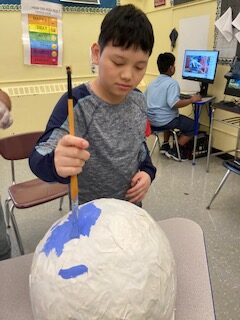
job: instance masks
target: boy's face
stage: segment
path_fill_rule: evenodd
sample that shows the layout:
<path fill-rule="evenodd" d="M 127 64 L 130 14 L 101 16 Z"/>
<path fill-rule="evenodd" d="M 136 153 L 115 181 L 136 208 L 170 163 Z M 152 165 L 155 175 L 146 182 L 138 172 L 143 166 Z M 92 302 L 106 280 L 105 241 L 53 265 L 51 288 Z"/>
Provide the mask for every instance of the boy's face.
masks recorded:
<path fill-rule="evenodd" d="M 124 49 L 121 47 L 114 47 L 110 42 L 100 54 L 100 48 L 98 44 L 94 44 L 92 47 L 93 62 L 99 66 L 99 75 L 94 83 L 94 87 L 96 94 L 106 101 L 113 104 L 121 102 L 130 91 L 137 87 L 144 75 L 146 70 L 149 57 L 149 55 L 140 49 L 136 49 L 132 47 L 128 49 Z"/>

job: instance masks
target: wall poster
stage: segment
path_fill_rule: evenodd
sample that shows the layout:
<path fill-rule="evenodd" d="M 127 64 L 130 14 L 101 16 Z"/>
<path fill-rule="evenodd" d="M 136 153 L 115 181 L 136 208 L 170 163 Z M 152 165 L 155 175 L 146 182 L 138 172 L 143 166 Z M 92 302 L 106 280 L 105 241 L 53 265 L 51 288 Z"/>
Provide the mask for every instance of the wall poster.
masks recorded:
<path fill-rule="evenodd" d="M 154 0 L 154 7 L 156 7 L 160 6 L 165 5 L 166 1 L 164 0 Z"/>
<path fill-rule="evenodd" d="M 62 6 L 58 4 L 35 0 L 31 1 L 27 0 L 22 0 L 21 4 L 22 12 L 22 19 L 23 37 L 22 35 L 24 50 L 24 64 L 36 65 L 61 66 L 62 64 Z"/>

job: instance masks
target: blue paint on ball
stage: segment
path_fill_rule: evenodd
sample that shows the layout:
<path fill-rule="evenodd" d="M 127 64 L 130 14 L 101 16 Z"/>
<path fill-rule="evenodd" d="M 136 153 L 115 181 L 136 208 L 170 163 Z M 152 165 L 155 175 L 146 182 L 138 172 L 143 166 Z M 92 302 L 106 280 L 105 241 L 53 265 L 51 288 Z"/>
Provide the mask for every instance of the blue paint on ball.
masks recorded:
<path fill-rule="evenodd" d="M 99 217 L 101 213 L 101 209 L 96 207 L 93 203 L 88 203 L 78 208 L 78 213 L 73 213 L 69 214 L 67 221 L 62 224 L 58 224 L 53 227 L 51 233 L 49 237 L 46 241 L 42 250 L 47 257 L 53 249 L 56 253 L 58 257 L 62 254 L 64 246 L 66 243 L 75 238 L 79 239 L 82 236 L 87 236 L 89 237 L 91 229 L 95 224 Z"/>
<path fill-rule="evenodd" d="M 83 274 L 88 272 L 88 268 L 84 265 L 79 265 L 66 269 L 60 269 L 60 270 L 58 274 L 64 279 L 68 279 L 75 278 Z"/>

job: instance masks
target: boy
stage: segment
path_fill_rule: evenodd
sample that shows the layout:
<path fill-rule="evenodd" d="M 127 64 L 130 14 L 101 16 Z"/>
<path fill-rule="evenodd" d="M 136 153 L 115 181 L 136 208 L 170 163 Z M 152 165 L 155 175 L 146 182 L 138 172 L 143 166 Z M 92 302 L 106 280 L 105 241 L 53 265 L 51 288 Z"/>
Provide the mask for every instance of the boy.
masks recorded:
<path fill-rule="evenodd" d="M 161 149 L 161 153 L 165 153 L 170 158 L 179 161 L 177 151 L 175 145 L 171 150 L 168 142 L 169 138 L 169 129 L 173 129 L 177 128 L 182 132 L 178 140 L 180 150 L 181 160 L 187 160 L 187 153 L 184 147 L 194 134 L 194 120 L 183 115 L 180 115 L 178 109 L 186 106 L 197 101 L 201 100 L 201 96 L 197 94 L 188 99 L 180 99 L 180 88 L 178 82 L 172 78 L 175 72 L 175 58 L 173 54 L 169 53 L 163 53 L 158 56 L 157 64 L 160 75 L 150 83 L 145 93 L 148 107 L 148 118 L 153 129 L 157 131 L 160 130 L 166 130 L 164 133 L 164 142 Z"/>
<path fill-rule="evenodd" d="M 110 198 L 125 199 L 137 204 L 141 203 L 155 175 L 156 170 L 151 161 L 145 141 L 146 111 L 146 102 L 142 93 L 135 89 L 143 77 L 145 73 L 149 57 L 152 51 L 154 40 L 152 26 L 143 12 L 132 5 L 115 6 L 105 17 L 102 23 L 98 43 L 93 44 L 92 49 L 93 64 L 98 65 L 99 72 L 96 79 L 73 89 L 75 125 L 76 136 L 68 135 L 67 102 L 67 94 L 63 95 L 57 104 L 51 116 L 44 134 L 30 157 L 30 167 L 37 176 L 46 181 L 57 181 L 61 183 L 69 183 L 69 176 L 78 174 L 79 194 L 79 204 L 103 197 Z"/>
<path fill-rule="evenodd" d="M 4 215 L 1 203 L 1 200 L 0 202 L 0 260 L 3 260 L 11 257 L 11 245 L 9 237 L 6 231 L 6 226 L 4 218 Z M 9 127 L 12 123 L 11 115 L 10 114 L 11 106 L 11 102 L 9 96 L 4 92 L 0 89 L 0 127 L 1 129 L 5 129 Z"/>

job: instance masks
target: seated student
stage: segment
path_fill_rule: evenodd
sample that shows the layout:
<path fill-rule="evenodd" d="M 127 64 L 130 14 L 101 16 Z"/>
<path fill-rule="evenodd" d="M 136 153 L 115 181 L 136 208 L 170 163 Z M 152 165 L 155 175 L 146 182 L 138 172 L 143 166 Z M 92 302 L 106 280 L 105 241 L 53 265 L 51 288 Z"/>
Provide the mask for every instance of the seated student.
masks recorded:
<path fill-rule="evenodd" d="M 200 95 L 194 95 L 188 99 L 180 99 L 180 88 L 178 82 L 172 78 L 175 72 L 175 58 L 173 54 L 168 52 L 158 55 L 157 64 L 160 75 L 150 83 L 145 93 L 147 101 L 148 110 L 147 112 L 150 123 L 154 130 L 167 130 L 164 133 L 164 142 L 162 146 L 162 153 L 164 153 L 170 158 L 172 158 L 179 161 L 176 147 L 174 146 L 171 150 L 168 142 L 169 140 L 169 133 L 168 129 L 180 129 L 181 134 L 178 140 L 181 158 L 183 160 L 187 160 L 187 153 L 184 147 L 189 140 L 194 136 L 194 120 L 184 115 L 179 114 L 179 109 L 202 99 Z"/>
<path fill-rule="evenodd" d="M 6 230 L 6 226 L 4 218 L 4 214 L 3 209 L 1 203 L 1 197 L 0 200 L 0 260 L 3 260 L 11 257 L 11 245 L 9 237 Z M 10 114 L 11 106 L 11 102 L 9 97 L 5 92 L 0 89 L 0 127 L 1 129 L 5 129 L 9 127 L 12 123 L 12 119 Z"/>
<path fill-rule="evenodd" d="M 67 94 L 64 94 L 57 104 L 50 118 L 45 132 L 39 141 L 29 160 L 31 169 L 37 176 L 46 181 L 57 181 L 61 183 L 69 183 L 69 176 L 78 174 L 79 194 L 79 204 L 101 197 L 123 199 L 140 205 L 155 176 L 156 170 L 151 161 L 145 140 L 145 129 L 147 116 L 146 109 L 146 101 L 143 94 L 135 89 L 145 74 L 149 57 L 152 51 L 154 40 L 152 27 L 145 14 L 134 6 L 129 4 L 124 6 L 116 6 L 106 15 L 102 23 L 98 43 L 93 44 L 92 49 L 93 64 L 98 65 L 99 70 L 97 78 L 73 89 L 75 128 L 76 136 L 69 135 L 67 107 Z"/>

